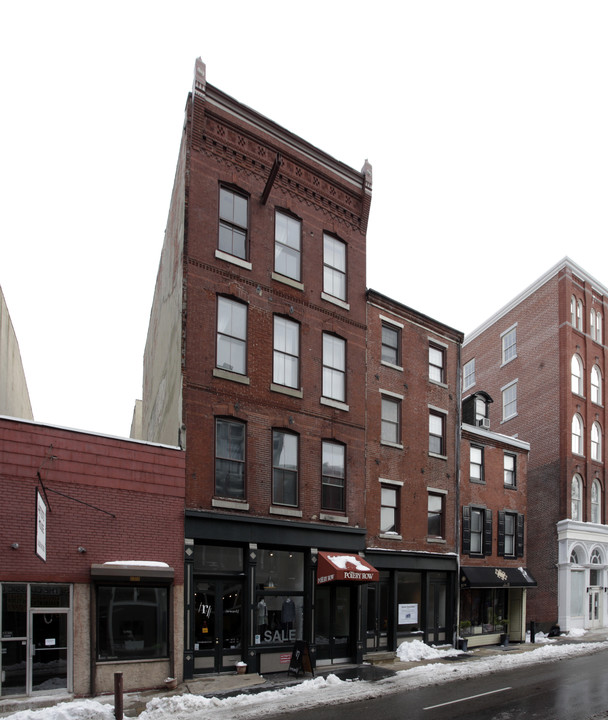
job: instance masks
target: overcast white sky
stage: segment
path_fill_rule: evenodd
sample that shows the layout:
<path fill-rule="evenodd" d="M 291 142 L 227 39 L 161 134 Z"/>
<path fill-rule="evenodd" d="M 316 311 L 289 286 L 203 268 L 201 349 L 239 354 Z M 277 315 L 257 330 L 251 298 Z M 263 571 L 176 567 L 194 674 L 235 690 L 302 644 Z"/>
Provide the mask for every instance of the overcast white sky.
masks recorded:
<path fill-rule="evenodd" d="M 207 64 L 207 81 L 359 170 L 367 157 L 374 167 L 373 200 L 368 235 L 368 286 L 467 333 L 566 255 L 608 285 L 608 5 L 605 1 L 379 0 L 310 0 L 303 4 L 270 1 L 244 2 L 106 0 L 102 2 L 4 2 L 0 14 L 1 113 L 0 119 L 0 279 L 20 346 L 36 421 L 128 436 L 134 399 L 141 396 L 142 355 L 178 151 L 185 104 L 197 55 Z"/>

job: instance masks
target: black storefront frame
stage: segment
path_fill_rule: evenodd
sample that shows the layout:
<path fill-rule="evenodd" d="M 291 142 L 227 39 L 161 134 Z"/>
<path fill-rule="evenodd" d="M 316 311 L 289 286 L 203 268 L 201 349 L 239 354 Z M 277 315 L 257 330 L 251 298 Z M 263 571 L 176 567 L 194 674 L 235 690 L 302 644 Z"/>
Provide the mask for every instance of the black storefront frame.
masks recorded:
<path fill-rule="evenodd" d="M 255 644 L 255 624 L 256 602 L 255 570 L 260 549 L 291 550 L 304 553 L 303 638 L 309 645 L 312 663 L 316 664 L 316 650 L 314 630 L 315 618 L 315 595 L 317 560 L 317 549 L 360 554 L 364 551 L 366 530 L 361 528 L 321 526 L 314 524 L 280 519 L 243 517 L 207 511 L 187 510 L 185 516 L 185 544 L 184 619 L 184 679 L 191 679 L 194 675 L 194 544 L 242 547 L 244 556 L 245 604 L 242 651 L 242 660 L 247 663 L 249 671 L 259 671 L 261 654 L 291 651 L 292 646 L 288 644 L 260 646 Z M 352 644 L 355 662 L 362 662 L 364 642 L 363 615 L 360 610 L 360 603 L 356 603 L 357 607 L 350 610 L 357 613 L 356 634 Z M 361 598 L 361 587 L 358 591 Z"/>
<path fill-rule="evenodd" d="M 426 642 L 438 642 L 429 638 L 427 616 L 429 605 L 429 596 L 433 573 L 443 572 L 447 574 L 446 618 L 445 634 L 447 643 L 453 645 L 457 637 L 456 619 L 457 615 L 457 603 L 459 594 L 458 579 L 458 561 L 456 556 L 430 556 L 426 554 L 404 554 L 387 551 L 378 552 L 368 548 L 364 556 L 378 571 L 389 571 L 389 620 L 387 644 L 389 651 L 395 651 L 401 642 L 409 638 L 418 638 Z M 421 595 L 420 610 L 424 618 L 424 630 L 398 635 L 398 615 L 399 609 L 397 599 L 398 572 L 421 572 Z M 367 619 L 367 591 L 363 596 L 364 603 L 363 616 Z M 368 628 L 364 627 L 364 637 Z"/>

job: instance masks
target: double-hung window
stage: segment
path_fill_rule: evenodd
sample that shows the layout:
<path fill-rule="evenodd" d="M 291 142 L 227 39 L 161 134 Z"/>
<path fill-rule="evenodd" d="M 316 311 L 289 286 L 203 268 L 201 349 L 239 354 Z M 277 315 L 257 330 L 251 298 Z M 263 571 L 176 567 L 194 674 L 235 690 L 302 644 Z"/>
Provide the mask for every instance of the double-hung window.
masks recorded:
<path fill-rule="evenodd" d="M 429 346 L 429 379 L 434 382 L 441 383 L 445 383 L 445 349 L 437 345 L 431 344 Z"/>
<path fill-rule="evenodd" d="M 400 329 L 397 327 L 386 323 L 382 323 L 382 350 L 381 361 L 396 366 L 400 366 Z"/>
<path fill-rule="evenodd" d="M 215 434 L 215 495 L 227 498 L 243 499 L 245 495 L 245 424 L 241 422 L 222 418 L 216 419 Z"/>
<path fill-rule="evenodd" d="M 504 557 L 522 557 L 524 552 L 524 516 L 518 513 L 506 511 L 499 511 L 498 516 L 498 543 L 497 547 L 498 555 Z"/>
<path fill-rule="evenodd" d="M 482 483 L 484 480 L 483 453 L 483 448 L 475 446 L 470 446 L 470 481 Z"/>
<path fill-rule="evenodd" d="M 572 477 L 571 490 L 571 519 L 577 521 L 582 521 L 582 504 L 581 506 L 582 498 L 582 479 L 580 475 L 576 474 Z"/>
<path fill-rule="evenodd" d="M 346 246 L 344 242 L 328 234 L 324 234 L 323 240 L 324 244 L 323 259 L 324 268 L 323 281 L 323 288 L 325 293 L 342 301 L 346 301 L 347 296 L 346 269 Z"/>
<path fill-rule="evenodd" d="M 298 282 L 301 280 L 301 221 L 287 214 L 277 211 L 275 215 L 275 253 L 274 266 L 275 272 Z"/>
<path fill-rule="evenodd" d="M 512 488 L 516 486 L 516 455 L 508 453 L 504 453 L 503 459 L 504 471 L 504 486 Z"/>
<path fill-rule="evenodd" d="M 219 231 L 218 250 L 246 261 L 247 255 L 248 209 L 248 199 L 243 195 L 221 186 L 220 191 L 219 220 Z"/>
<path fill-rule="evenodd" d="M 501 337 L 502 345 L 502 363 L 503 365 L 516 358 L 517 354 L 516 337 L 516 327 L 513 327 L 503 333 Z"/>
<path fill-rule="evenodd" d="M 399 533 L 398 519 L 399 501 L 399 487 L 395 485 L 381 484 L 381 500 L 380 533 Z"/>
<path fill-rule="evenodd" d="M 400 399 L 386 395 L 383 395 L 381 399 L 381 441 L 387 443 L 395 445 L 400 445 L 401 441 L 401 403 Z"/>
<path fill-rule="evenodd" d="M 602 437 L 601 428 L 598 422 L 593 422 L 591 429 L 591 456 L 593 460 L 598 461 L 602 461 L 602 452 L 601 439 Z"/>
<path fill-rule="evenodd" d="M 575 353 L 572 357 L 571 362 L 571 389 L 574 394 L 583 396 L 583 368 L 582 361 L 579 355 Z"/>
<path fill-rule="evenodd" d="M 298 506 L 298 435 L 280 430 L 274 430 L 272 436 L 273 445 L 272 449 L 273 457 L 272 500 L 274 504 Z"/>
<path fill-rule="evenodd" d="M 427 533 L 429 537 L 444 538 L 444 495 L 436 492 L 428 492 L 427 507 Z"/>
<path fill-rule="evenodd" d="M 247 306 L 240 302 L 221 296 L 218 298 L 217 313 L 217 354 L 216 363 L 218 368 L 244 375 L 246 374 L 247 346 Z"/>
<path fill-rule="evenodd" d="M 321 505 L 323 509 L 337 511 L 341 512 L 345 510 L 345 446 L 341 444 L 329 441 L 323 441 L 322 446 L 322 501 Z"/>
<path fill-rule="evenodd" d="M 346 381 L 346 342 L 341 338 L 324 332 L 323 337 L 323 397 L 331 399 L 340 402 L 344 402 L 346 397 L 345 387 Z"/>
<path fill-rule="evenodd" d="M 274 340 L 273 363 L 273 382 L 286 387 L 299 388 L 299 342 L 300 328 L 299 323 L 280 316 L 274 316 Z"/>
<path fill-rule="evenodd" d="M 429 452 L 434 455 L 446 456 L 445 424 L 446 415 L 440 412 L 431 410 L 429 413 Z"/>
<path fill-rule="evenodd" d="M 581 418 L 578 414 L 575 414 L 572 419 L 571 433 L 572 451 L 574 454 L 583 455 L 583 422 Z"/>
<path fill-rule="evenodd" d="M 463 370 L 463 390 L 466 390 L 476 384 L 475 359 L 474 357 L 464 365 Z"/>
<path fill-rule="evenodd" d="M 504 421 L 517 415 L 517 381 L 515 381 L 502 388 L 503 420 Z"/>
<path fill-rule="evenodd" d="M 591 372 L 591 398 L 592 402 L 596 404 L 601 405 L 602 400 L 601 389 L 601 374 L 599 369 L 597 365 L 593 365 Z"/>
<path fill-rule="evenodd" d="M 469 555 L 492 555 L 492 511 L 486 508 L 470 506 L 463 506 L 463 553 Z"/>

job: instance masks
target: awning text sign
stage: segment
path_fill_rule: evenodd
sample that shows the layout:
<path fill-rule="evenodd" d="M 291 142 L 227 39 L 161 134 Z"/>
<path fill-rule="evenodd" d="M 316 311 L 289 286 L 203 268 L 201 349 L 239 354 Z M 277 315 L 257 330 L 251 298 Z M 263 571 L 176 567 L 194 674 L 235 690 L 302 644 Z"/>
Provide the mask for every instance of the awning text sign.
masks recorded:
<path fill-rule="evenodd" d="M 375 582 L 379 580 L 379 572 L 359 555 L 353 554 L 319 551 L 318 556 L 317 581 L 318 585 L 336 581 Z"/>

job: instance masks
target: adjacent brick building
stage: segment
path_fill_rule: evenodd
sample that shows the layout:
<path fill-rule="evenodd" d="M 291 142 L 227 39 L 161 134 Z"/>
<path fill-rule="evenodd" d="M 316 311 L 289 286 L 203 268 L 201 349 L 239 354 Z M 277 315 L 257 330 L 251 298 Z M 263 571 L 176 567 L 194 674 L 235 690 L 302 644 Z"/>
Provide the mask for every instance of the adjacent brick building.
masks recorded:
<path fill-rule="evenodd" d="M 459 633 L 472 647 L 497 643 L 506 636 L 516 642 L 525 640 L 527 595 L 528 589 L 537 585 L 527 567 L 527 529 L 529 522 L 527 499 L 527 474 L 529 443 L 490 430 L 489 409 L 493 400 L 486 392 L 478 391 L 464 397 L 460 452 L 461 456 L 460 491 L 462 537 L 460 563 L 460 590 Z"/>
<path fill-rule="evenodd" d="M 606 368 L 605 321 L 608 305 L 608 289 L 566 257 L 464 339 L 463 356 L 464 395 L 482 389 L 495 399 L 489 414 L 493 429 L 530 442 L 528 474 L 528 508 L 535 521 L 528 524 L 528 566 L 538 585 L 528 595 L 528 616 L 546 630 L 558 622 L 562 630 L 608 626 L 608 607 L 605 590 L 608 583 L 608 527 L 606 523 L 606 430 L 605 387 Z"/>
<path fill-rule="evenodd" d="M 181 677 L 183 638 L 183 562 L 184 454 L 179 449 L 92 434 L 0 417 L 0 495 L 2 499 L 0 591 L 0 696 L 7 696 L 63 689 L 80 696 L 113 691 L 113 672 L 123 672 L 125 690 L 162 686 L 167 676 Z"/>
<path fill-rule="evenodd" d="M 401 641 L 415 637 L 430 643 L 452 643 L 454 638 L 458 590 L 458 457 L 460 425 L 460 394 L 459 390 L 461 333 L 371 289 L 367 295 L 367 415 L 366 438 L 367 466 L 366 506 L 367 548 L 366 557 L 380 572 L 380 582 L 368 588 L 367 623 L 367 651 L 395 649 Z"/>

